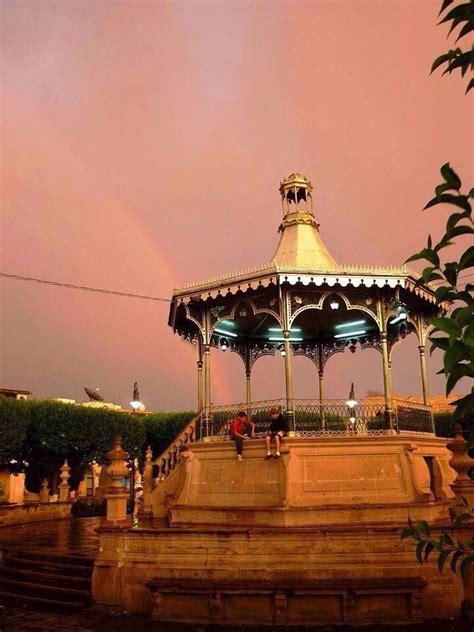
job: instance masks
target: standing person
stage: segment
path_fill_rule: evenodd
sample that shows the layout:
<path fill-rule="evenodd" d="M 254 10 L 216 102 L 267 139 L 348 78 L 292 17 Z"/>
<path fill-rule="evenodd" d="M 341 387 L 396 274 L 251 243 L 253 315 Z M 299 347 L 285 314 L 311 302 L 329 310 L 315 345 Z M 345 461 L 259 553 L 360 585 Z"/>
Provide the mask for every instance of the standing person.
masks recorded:
<path fill-rule="evenodd" d="M 229 433 L 233 441 L 235 441 L 237 453 L 237 459 L 242 460 L 242 456 L 243 442 L 248 439 L 253 437 L 255 425 L 249 420 L 246 412 L 240 411 L 235 418 L 231 421 L 230 426 Z"/>
<path fill-rule="evenodd" d="M 280 458 L 280 451 L 281 441 L 288 429 L 285 417 L 281 414 L 277 408 L 273 408 L 269 410 L 270 418 L 270 426 L 267 430 L 265 439 L 266 443 L 267 453 L 265 457 L 265 460 L 272 458 L 271 449 L 271 441 L 274 440 L 275 444 L 275 458 Z"/>

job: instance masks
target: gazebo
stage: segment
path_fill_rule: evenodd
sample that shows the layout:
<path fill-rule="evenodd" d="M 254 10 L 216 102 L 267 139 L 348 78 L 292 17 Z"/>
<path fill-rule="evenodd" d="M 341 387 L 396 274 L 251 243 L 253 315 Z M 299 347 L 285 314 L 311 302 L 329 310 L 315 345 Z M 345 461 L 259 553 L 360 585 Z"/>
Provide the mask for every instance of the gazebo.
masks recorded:
<path fill-rule="evenodd" d="M 438 312 L 432 288 L 417 283 L 418 275 L 404 266 L 388 267 L 338 264 L 323 243 L 313 208 L 313 188 L 310 181 L 299 173 L 292 173 L 279 184 L 283 218 L 278 230 L 280 237 L 274 255 L 268 264 L 239 272 L 190 284 L 174 290 L 168 323 L 184 340 L 195 345 L 197 350 L 198 408 L 202 413 L 199 439 L 219 434 L 223 421 L 239 408 L 246 408 L 257 422 L 269 408 L 276 405 L 286 412 L 292 434 L 298 436 L 347 433 L 370 434 L 389 434 L 409 432 L 433 433 L 433 423 L 429 406 L 425 358 L 425 344 L 429 327 L 427 319 Z M 366 347 L 380 351 L 384 390 L 384 397 L 366 399 L 361 403 L 351 396 L 348 401 L 324 399 L 324 379 L 326 364 L 332 355 L 348 350 L 353 353 Z M 243 361 L 246 379 L 245 402 L 223 406 L 211 406 L 211 347 L 238 353 Z M 394 346 L 410 334 L 416 334 L 418 342 L 423 404 L 392 396 L 391 355 Z M 251 393 L 251 375 L 253 366 L 260 357 L 277 354 L 284 356 L 286 394 L 279 400 L 254 402 Z M 293 395 L 292 356 L 304 355 L 314 363 L 319 384 L 318 397 L 313 400 L 296 400 Z"/>

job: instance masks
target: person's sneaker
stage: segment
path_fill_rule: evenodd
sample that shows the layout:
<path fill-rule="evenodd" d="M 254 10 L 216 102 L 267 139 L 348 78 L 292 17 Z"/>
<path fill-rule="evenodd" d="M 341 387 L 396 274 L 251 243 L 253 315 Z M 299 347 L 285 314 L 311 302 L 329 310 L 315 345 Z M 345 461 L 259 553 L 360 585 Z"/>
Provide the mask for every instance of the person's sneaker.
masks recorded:
<path fill-rule="evenodd" d="M 242 461 L 243 459 L 242 455 L 237 455 L 237 460 Z"/>
<path fill-rule="evenodd" d="M 270 453 L 268 454 L 264 457 L 264 460 L 268 460 L 272 458 L 272 456 Z"/>
<path fill-rule="evenodd" d="M 280 454 L 278 451 L 276 454 L 275 452 L 274 458 L 276 458 L 276 459 L 280 458 Z"/>

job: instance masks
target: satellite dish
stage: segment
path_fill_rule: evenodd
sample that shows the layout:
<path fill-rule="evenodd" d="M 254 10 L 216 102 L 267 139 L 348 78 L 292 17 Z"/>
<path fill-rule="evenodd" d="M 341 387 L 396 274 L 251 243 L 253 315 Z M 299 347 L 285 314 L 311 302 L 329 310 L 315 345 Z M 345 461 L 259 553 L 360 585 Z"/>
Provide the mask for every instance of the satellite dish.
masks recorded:
<path fill-rule="evenodd" d="M 87 387 L 84 387 L 84 390 L 90 399 L 90 401 L 104 401 L 104 399 L 98 392 L 99 389 L 91 389 Z"/>

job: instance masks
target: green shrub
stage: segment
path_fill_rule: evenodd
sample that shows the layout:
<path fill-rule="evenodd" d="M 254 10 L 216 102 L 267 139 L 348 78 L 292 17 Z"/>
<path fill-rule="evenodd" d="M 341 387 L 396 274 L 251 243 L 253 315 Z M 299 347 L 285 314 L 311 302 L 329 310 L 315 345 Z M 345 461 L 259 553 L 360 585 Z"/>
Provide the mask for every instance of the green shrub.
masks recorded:
<path fill-rule="evenodd" d="M 144 446 L 144 450 L 150 445 L 152 449 L 154 457 L 158 457 L 168 446 L 185 426 L 192 420 L 196 413 L 192 411 L 182 411 L 180 412 L 158 412 L 147 415 L 143 418 L 144 422 L 146 437 Z"/>
<path fill-rule="evenodd" d="M 21 401 L 0 397 L 0 445 L 3 463 L 11 464 L 11 460 L 16 461 L 15 471 L 25 471 L 27 488 L 31 491 L 38 493 L 42 479 L 47 478 L 53 494 L 57 488 L 60 467 L 66 458 L 71 468 L 70 484 L 72 489 L 76 489 L 82 477 L 87 464 L 94 461 L 100 464 L 105 462 L 105 454 L 112 448 L 114 436 L 121 435 L 122 445 L 132 458 L 141 458 L 145 435 L 144 423 L 141 417 L 112 411 L 94 409 L 51 401 Z"/>
<path fill-rule="evenodd" d="M 13 472 L 19 472 L 23 471 L 22 453 L 21 452 L 26 439 L 26 435 L 30 419 L 30 409 L 27 402 L 23 400 L 17 400 L 9 398 L 0 395 L 0 469 L 8 469 Z"/>

